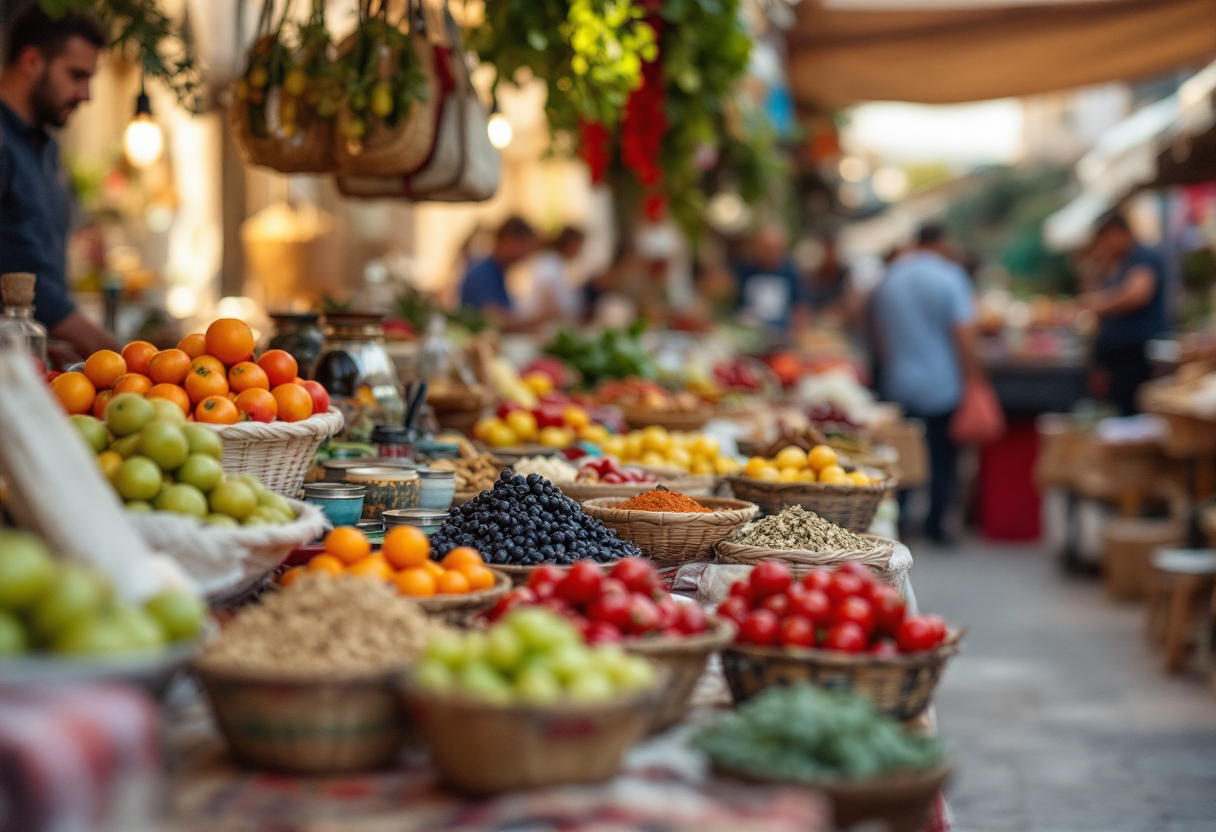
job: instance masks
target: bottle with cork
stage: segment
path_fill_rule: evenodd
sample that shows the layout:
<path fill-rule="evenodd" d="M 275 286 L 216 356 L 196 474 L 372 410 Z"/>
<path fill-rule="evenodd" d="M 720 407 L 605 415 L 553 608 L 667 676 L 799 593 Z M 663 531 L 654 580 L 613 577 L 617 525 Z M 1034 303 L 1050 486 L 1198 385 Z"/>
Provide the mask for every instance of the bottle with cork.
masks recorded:
<path fill-rule="evenodd" d="M 33 318 L 34 289 L 36 277 L 33 273 L 7 273 L 0 276 L 0 297 L 4 305 L 4 313 L 0 320 L 0 346 L 13 339 L 22 343 L 35 359 L 40 373 L 45 373 L 47 364 L 47 330 Z"/>

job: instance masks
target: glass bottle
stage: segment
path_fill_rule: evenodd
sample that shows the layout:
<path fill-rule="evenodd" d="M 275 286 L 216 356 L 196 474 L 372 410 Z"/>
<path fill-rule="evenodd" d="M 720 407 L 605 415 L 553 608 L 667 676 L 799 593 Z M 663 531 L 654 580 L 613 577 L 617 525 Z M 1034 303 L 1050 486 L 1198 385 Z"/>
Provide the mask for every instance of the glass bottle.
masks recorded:
<path fill-rule="evenodd" d="M 6 273 L 0 277 L 0 293 L 4 306 L 4 314 L 0 321 L 0 342 L 6 342 L 11 338 L 21 341 L 35 359 L 39 372 L 45 374 L 47 367 L 47 330 L 33 318 L 34 289 L 36 277 L 31 273 Z"/>
<path fill-rule="evenodd" d="M 471 386 L 475 381 L 462 353 L 456 350 L 446 335 L 446 325 L 442 316 L 437 314 L 430 319 L 420 352 L 418 374 L 421 379 L 426 381 L 432 386 L 439 382 L 447 381 Z"/>

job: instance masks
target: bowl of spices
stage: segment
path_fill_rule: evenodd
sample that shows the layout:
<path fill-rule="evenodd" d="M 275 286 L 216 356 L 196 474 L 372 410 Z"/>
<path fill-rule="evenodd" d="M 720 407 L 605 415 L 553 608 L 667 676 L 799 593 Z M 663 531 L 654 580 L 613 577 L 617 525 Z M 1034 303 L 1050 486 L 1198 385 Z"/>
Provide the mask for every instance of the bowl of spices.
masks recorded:
<path fill-rule="evenodd" d="M 673 566 L 711 558 L 716 544 L 730 536 L 752 519 L 758 510 L 754 504 L 740 500 L 712 498 L 695 498 L 660 487 L 630 498 L 606 497 L 589 500 L 582 505 L 585 512 L 633 543 L 660 566 Z"/>

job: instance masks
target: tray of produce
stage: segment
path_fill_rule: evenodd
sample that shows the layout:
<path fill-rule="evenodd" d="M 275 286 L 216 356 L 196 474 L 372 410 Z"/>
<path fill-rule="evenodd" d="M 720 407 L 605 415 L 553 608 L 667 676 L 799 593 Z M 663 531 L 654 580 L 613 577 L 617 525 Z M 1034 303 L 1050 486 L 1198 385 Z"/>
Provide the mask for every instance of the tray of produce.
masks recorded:
<path fill-rule="evenodd" d="M 640 430 L 634 430 L 624 434 L 612 434 L 591 441 L 605 456 L 612 456 L 624 463 L 642 464 L 647 466 L 676 469 L 698 476 L 723 476 L 737 472 L 741 468 L 734 456 L 723 453 L 721 445 L 715 437 L 702 433 L 679 431 L 669 431 L 657 425 Z"/>
<path fill-rule="evenodd" d="M 928 705 L 949 657 L 957 653 L 963 629 L 949 629 L 939 616 L 907 614 L 904 598 L 892 587 L 878 582 L 867 567 L 849 562 L 834 570 L 814 570 L 798 581 L 784 565 L 770 562 L 757 565 L 746 580 L 732 584 L 729 597 L 720 604 L 715 613 L 738 624 L 736 643 L 723 651 L 723 668 L 735 702 L 743 702 L 767 688 L 800 680 L 835 690 L 850 690 L 867 698 L 883 713 L 904 720 L 918 716 Z"/>
<path fill-rule="evenodd" d="M 627 499 L 618 497 L 600 498 L 583 502 L 584 511 L 617 531 L 620 536 L 635 543 L 644 554 L 663 567 L 712 558 L 715 545 L 729 536 L 753 518 L 758 508 L 747 501 L 712 498 L 694 498 L 661 487 Z"/>
<path fill-rule="evenodd" d="M 843 692 L 824 691 L 799 682 L 788 687 L 772 688 L 724 715 L 718 723 L 697 733 L 691 742 L 708 756 L 716 773 L 756 783 L 785 783 L 809 786 L 826 794 L 832 802 L 836 825 L 842 828 L 872 827 L 898 832 L 920 832 L 925 826 L 931 807 L 952 770 L 939 740 L 913 732 L 873 708 L 866 700 Z"/>

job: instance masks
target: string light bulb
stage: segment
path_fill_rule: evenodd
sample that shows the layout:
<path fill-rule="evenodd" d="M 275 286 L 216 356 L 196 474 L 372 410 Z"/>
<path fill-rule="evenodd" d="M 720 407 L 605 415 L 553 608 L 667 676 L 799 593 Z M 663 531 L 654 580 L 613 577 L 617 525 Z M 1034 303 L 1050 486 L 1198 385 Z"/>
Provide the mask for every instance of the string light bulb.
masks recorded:
<path fill-rule="evenodd" d="M 141 89 L 137 97 L 135 113 L 124 134 L 123 144 L 126 158 L 131 165 L 137 168 L 148 168 L 161 158 L 164 147 L 164 137 L 160 127 L 153 118 L 150 100 L 141 81 Z"/>
<path fill-rule="evenodd" d="M 511 144 L 514 136 L 514 130 L 508 119 L 498 109 L 497 102 L 495 102 L 487 126 L 487 132 L 491 145 L 497 149 L 502 150 Z"/>

